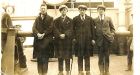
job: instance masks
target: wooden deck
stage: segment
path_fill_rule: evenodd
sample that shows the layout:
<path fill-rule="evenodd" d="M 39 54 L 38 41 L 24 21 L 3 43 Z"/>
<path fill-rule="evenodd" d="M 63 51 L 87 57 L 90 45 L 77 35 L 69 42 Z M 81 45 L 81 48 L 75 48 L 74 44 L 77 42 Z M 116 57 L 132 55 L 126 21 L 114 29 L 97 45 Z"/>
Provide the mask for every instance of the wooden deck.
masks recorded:
<path fill-rule="evenodd" d="M 120 56 L 114 55 L 110 55 L 110 75 L 133 75 L 133 71 L 125 71 L 125 70 L 127 67 L 127 56 Z M 18 74 L 15 75 L 38 75 L 37 66 L 37 62 L 35 62 L 29 61 L 32 59 L 32 55 L 33 49 L 31 48 L 25 48 L 24 52 L 26 56 L 27 60 L 27 63 L 28 71 Z M 97 55 L 93 55 L 95 56 L 91 57 L 91 75 L 99 75 L 98 61 L 98 57 Z M 56 61 L 54 62 L 49 62 L 48 74 L 46 75 L 57 75 L 58 73 L 58 62 Z M 78 72 L 77 59 L 75 56 L 73 60 L 72 72 L 71 75 L 78 75 Z M 15 68 L 18 69 L 20 68 Z M 55 60 L 57 60 L 56 58 Z"/>

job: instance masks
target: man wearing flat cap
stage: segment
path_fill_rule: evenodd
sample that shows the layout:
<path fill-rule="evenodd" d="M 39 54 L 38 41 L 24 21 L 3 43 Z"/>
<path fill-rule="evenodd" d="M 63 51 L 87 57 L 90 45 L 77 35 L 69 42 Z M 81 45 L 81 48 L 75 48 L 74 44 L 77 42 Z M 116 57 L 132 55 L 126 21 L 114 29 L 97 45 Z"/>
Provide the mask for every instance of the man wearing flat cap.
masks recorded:
<path fill-rule="evenodd" d="M 99 65 L 100 75 L 109 75 L 109 50 L 110 46 L 112 43 L 114 39 L 114 37 L 115 29 L 113 24 L 111 18 L 106 16 L 105 14 L 105 10 L 106 10 L 105 6 L 101 5 L 100 5 L 98 6 L 97 7 L 97 11 L 99 15 L 96 19 L 95 17 L 94 23 L 95 21 L 96 32 L 95 30 L 96 34 L 95 33 L 96 37 L 96 42 L 99 52 L 98 51 L 99 55 L 98 53 L 99 58 L 98 65 Z"/>
<path fill-rule="evenodd" d="M 72 41 L 75 41 L 75 46 L 76 44 L 75 49 L 75 54 L 78 58 L 78 67 L 79 75 L 84 75 L 83 68 L 83 60 L 85 63 L 84 62 L 85 67 L 86 75 L 90 75 L 90 56 L 92 56 L 92 49 L 94 42 L 95 44 L 94 37 L 94 24 L 93 20 L 90 16 L 86 15 L 86 13 L 87 7 L 84 5 L 79 5 L 78 8 L 80 14 L 77 16 L 73 18 L 73 27 L 74 31 L 73 29 L 74 34 L 73 32 L 74 36 L 74 40 Z"/>
<path fill-rule="evenodd" d="M 79 5 L 78 7 L 79 11 L 81 9 L 87 10 L 87 6 L 83 5 Z"/>
<path fill-rule="evenodd" d="M 97 7 L 97 11 L 99 9 L 103 9 L 105 12 L 106 8 L 104 5 L 98 5 Z"/>
<path fill-rule="evenodd" d="M 59 71 L 58 75 L 64 75 L 63 73 L 63 69 L 64 63 L 62 62 L 66 61 L 65 62 L 66 75 L 70 75 L 70 60 L 72 57 L 72 31 L 73 27 L 72 23 L 72 19 L 69 18 L 66 14 L 68 11 L 68 7 L 65 5 L 61 5 L 59 8 L 59 10 L 61 14 L 61 16 L 55 19 L 54 22 L 54 30 L 55 42 L 55 46 L 57 50 L 56 51 L 56 57 L 58 57 L 58 67 Z"/>

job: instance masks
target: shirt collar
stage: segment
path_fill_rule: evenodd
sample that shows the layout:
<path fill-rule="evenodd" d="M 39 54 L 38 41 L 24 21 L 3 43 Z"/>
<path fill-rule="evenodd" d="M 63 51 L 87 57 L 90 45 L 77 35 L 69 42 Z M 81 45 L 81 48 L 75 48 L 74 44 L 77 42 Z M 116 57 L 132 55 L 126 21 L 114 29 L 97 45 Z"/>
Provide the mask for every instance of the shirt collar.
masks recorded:
<path fill-rule="evenodd" d="M 81 19 L 84 18 L 85 20 L 85 15 L 81 16 L 83 15 L 80 15 Z"/>
<path fill-rule="evenodd" d="M 66 16 L 65 14 L 65 16 L 61 16 L 61 18 L 64 18 L 65 20 Z"/>
<path fill-rule="evenodd" d="M 104 20 L 105 16 L 106 15 L 102 15 L 102 18 L 101 15 L 99 15 L 99 19 L 102 20 Z"/>

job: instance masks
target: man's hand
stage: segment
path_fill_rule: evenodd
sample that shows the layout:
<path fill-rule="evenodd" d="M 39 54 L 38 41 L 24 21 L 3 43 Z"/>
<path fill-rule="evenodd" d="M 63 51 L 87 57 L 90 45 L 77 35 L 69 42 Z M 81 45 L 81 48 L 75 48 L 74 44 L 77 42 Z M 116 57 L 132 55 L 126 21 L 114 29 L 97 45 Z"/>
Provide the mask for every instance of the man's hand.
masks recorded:
<path fill-rule="evenodd" d="M 60 34 L 60 38 L 63 39 L 65 39 L 65 34 Z"/>
<path fill-rule="evenodd" d="M 43 38 L 45 34 L 46 33 L 41 34 L 39 33 L 37 34 L 38 38 L 39 39 L 43 39 Z"/>
<path fill-rule="evenodd" d="M 92 40 L 92 45 L 95 45 L 95 40 Z"/>
<path fill-rule="evenodd" d="M 76 43 L 76 39 L 73 39 L 72 42 L 74 45 Z"/>

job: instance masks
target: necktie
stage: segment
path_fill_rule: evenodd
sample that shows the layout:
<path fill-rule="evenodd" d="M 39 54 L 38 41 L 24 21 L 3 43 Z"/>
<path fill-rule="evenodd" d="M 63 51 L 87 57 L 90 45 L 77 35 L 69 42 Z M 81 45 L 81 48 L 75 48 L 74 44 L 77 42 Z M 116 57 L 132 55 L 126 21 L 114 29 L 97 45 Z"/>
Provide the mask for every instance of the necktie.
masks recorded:
<path fill-rule="evenodd" d="M 44 19 L 44 15 L 41 15 L 42 21 Z"/>
<path fill-rule="evenodd" d="M 101 16 L 101 22 L 103 19 L 101 14 Z"/>
<path fill-rule="evenodd" d="M 103 16 L 101 14 L 101 19 L 100 20 L 102 25 L 103 23 Z"/>
<path fill-rule="evenodd" d="M 82 14 L 82 19 L 84 22 L 84 16 Z"/>
<path fill-rule="evenodd" d="M 65 18 L 63 16 L 62 18 L 62 22 L 64 22 Z"/>

